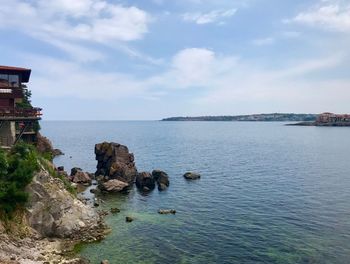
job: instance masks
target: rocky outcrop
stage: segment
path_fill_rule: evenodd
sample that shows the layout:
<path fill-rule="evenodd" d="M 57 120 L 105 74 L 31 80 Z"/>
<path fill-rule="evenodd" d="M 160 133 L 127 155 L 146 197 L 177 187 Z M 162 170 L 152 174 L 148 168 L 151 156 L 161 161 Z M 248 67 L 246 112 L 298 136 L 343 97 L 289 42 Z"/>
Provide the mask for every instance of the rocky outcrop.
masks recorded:
<path fill-rule="evenodd" d="M 125 182 L 119 180 L 113 179 L 115 180 L 111 180 L 104 182 L 100 183 L 99 188 L 101 190 L 107 192 L 120 192 L 126 190 L 129 186 L 129 184 Z"/>
<path fill-rule="evenodd" d="M 44 154 L 47 153 L 51 154 L 53 157 L 61 155 L 65 155 L 64 154 L 61 150 L 57 149 L 54 149 L 54 148 L 51 141 L 47 138 L 43 136 L 39 133 L 37 133 L 37 139 L 36 146 L 39 152 L 40 153 Z"/>
<path fill-rule="evenodd" d="M 183 175 L 185 179 L 190 180 L 196 180 L 201 178 L 201 175 L 197 173 L 193 172 L 188 172 Z"/>
<path fill-rule="evenodd" d="M 96 159 L 98 162 L 97 166 L 97 170 L 95 174 L 97 176 L 103 175 L 105 180 L 118 180 L 126 183 L 132 185 L 134 182 L 137 175 L 137 170 L 134 161 L 134 154 L 130 153 L 127 147 L 123 145 L 116 143 L 109 143 L 105 142 L 103 143 L 95 145 L 95 151 Z"/>
<path fill-rule="evenodd" d="M 147 172 L 142 172 L 138 174 L 136 178 L 136 186 L 140 189 L 144 191 L 149 191 L 154 189 L 155 187 L 155 182 L 154 178 L 152 174 Z"/>
<path fill-rule="evenodd" d="M 37 233 L 43 237 L 75 238 L 81 236 L 83 231 L 94 230 L 98 230 L 100 223 L 100 217 L 91 207 L 87 206 L 66 190 L 62 181 L 49 175 L 48 171 L 42 170 L 34 176 L 33 181 L 27 186 L 26 191 L 30 194 L 26 216 L 29 224 Z"/>
<path fill-rule="evenodd" d="M 166 190 L 169 186 L 170 185 L 169 178 L 168 174 L 163 171 L 159 170 L 153 170 L 152 173 L 152 175 L 154 179 L 157 183 L 158 187 L 158 190 L 161 191 Z"/>

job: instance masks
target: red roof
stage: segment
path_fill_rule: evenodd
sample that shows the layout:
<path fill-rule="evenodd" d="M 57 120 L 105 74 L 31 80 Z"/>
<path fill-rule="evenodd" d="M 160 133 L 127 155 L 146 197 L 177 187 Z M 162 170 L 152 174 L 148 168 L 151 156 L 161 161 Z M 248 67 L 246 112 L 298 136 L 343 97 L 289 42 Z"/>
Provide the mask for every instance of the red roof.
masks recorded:
<path fill-rule="evenodd" d="M 4 66 L 0 65 L 0 70 L 4 70 L 17 71 L 30 71 L 30 69 L 18 67 L 6 66 Z"/>
<path fill-rule="evenodd" d="M 31 69 L 23 68 L 19 67 L 5 66 L 1 66 L 0 64 L 0 75 L 1 73 L 6 74 L 20 74 L 21 76 L 22 82 L 28 82 L 30 77 L 31 71 Z"/>

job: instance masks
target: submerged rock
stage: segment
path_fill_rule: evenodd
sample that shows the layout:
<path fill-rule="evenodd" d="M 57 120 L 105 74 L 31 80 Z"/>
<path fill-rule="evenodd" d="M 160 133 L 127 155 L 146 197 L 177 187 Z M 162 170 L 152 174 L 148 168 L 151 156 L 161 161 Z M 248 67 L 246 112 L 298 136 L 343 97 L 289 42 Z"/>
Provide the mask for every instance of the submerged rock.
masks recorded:
<path fill-rule="evenodd" d="M 114 213 L 119 213 L 120 211 L 120 209 L 118 208 L 112 208 L 110 209 L 111 213 L 116 214 Z"/>
<path fill-rule="evenodd" d="M 197 173 L 193 172 L 188 172 L 184 174 L 183 177 L 188 180 L 196 180 L 201 178 L 201 175 Z"/>
<path fill-rule="evenodd" d="M 134 221 L 134 218 L 130 217 L 131 216 L 126 216 L 126 222 L 130 222 Z"/>
<path fill-rule="evenodd" d="M 101 264 L 109 264 L 109 261 L 107 260 L 103 260 L 102 259 Z"/>
<path fill-rule="evenodd" d="M 158 213 L 161 214 L 176 214 L 176 210 L 172 209 L 166 210 L 159 209 L 161 210 L 158 210 Z"/>
<path fill-rule="evenodd" d="M 169 186 L 170 185 L 169 178 L 168 174 L 166 172 L 159 170 L 153 170 L 152 173 L 152 175 L 154 179 L 157 183 L 158 187 L 158 190 L 161 191 L 166 190 Z"/>
<path fill-rule="evenodd" d="M 138 174 L 136 178 L 136 186 L 140 189 L 145 191 L 149 191 L 155 188 L 155 181 L 152 175 L 153 174 L 151 174 L 147 172 L 142 172 Z"/>
<path fill-rule="evenodd" d="M 129 187 L 129 184 L 125 182 L 118 180 L 109 180 L 109 181 L 101 183 L 99 186 L 99 187 L 102 191 L 111 192 L 119 192 L 123 191 Z"/>
<path fill-rule="evenodd" d="M 97 176 L 101 175 L 106 176 L 110 179 L 114 179 L 128 183 L 129 185 L 133 184 L 137 175 L 137 170 L 134 161 L 134 154 L 130 153 L 127 147 L 123 145 L 116 143 L 111 143 L 106 142 L 95 145 L 95 151 L 96 159 L 98 162 L 97 166 L 97 170 L 95 174 Z"/>

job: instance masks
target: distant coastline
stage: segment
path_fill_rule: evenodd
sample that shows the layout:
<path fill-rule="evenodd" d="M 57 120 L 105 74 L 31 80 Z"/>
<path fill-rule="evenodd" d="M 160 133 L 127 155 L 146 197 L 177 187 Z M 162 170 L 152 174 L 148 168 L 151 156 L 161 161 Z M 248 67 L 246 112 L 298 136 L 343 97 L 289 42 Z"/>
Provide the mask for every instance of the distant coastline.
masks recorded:
<path fill-rule="evenodd" d="M 162 119 L 161 121 L 228 121 L 226 122 L 233 121 L 244 121 L 259 122 L 257 121 L 264 122 L 315 122 L 318 116 L 317 114 L 306 114 L 284 113 L 269 113 L 267 114 L 253 114 L 249 115 L 215 116 L 209 116 L 187 117 L 171 117 Z"/>

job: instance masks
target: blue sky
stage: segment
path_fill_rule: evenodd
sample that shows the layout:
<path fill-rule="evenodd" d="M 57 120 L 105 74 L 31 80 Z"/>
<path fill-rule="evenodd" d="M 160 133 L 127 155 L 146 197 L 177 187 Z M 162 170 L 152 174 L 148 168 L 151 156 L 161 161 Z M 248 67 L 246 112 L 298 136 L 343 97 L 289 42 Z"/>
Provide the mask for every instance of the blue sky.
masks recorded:
<path fill-rule="evenodd" d="M 44 108 L 45 119 L 62 120 L 152 120 L 170 116 L 205 115 L 224 115 L 277 112 L 317 113 L 327 111 L 342 113 L 350 112 L 350 0 L 296 0 L 290 1 L 270 0 L 97 0 L 0 0 L 1 64 L 32 68 L 30 88 L 33 92 L 33 103 Z"/>

